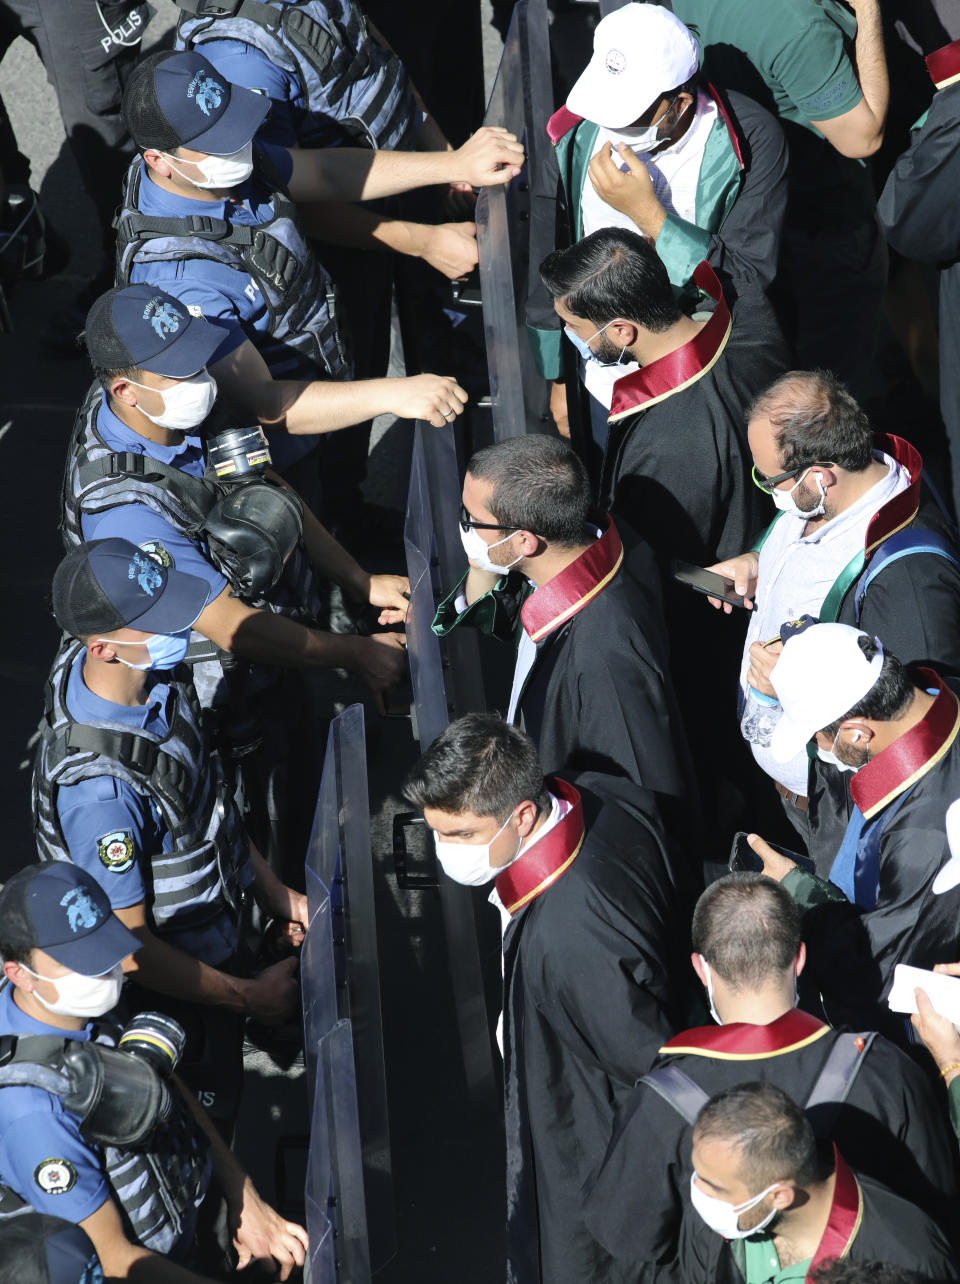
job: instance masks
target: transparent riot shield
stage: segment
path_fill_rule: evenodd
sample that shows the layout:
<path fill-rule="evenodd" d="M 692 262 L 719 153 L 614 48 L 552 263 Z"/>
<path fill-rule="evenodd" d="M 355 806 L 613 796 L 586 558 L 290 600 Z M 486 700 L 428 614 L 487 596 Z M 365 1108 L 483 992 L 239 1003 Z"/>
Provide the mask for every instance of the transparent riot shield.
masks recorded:
<path fill-rule="evenodd" d="M 536 176 L 541 172 L 540 157 L 548 141 L 544 130 L 552 109 L 551 71 L 546 0 L 521 0 L 515 7 L 485 119 L 488 124 L 506 126 L 524 140 L 528 161 L 520 176 L 506 187 L 485 187 L 478 197 L 476 215 L 481 291 L 495 439 L 545 430 L 547 422 L 547 386 L 536 370 L 526 335 L 525 310 L 528 291 L 543 258 L 554 247 L 553 205 L 537 199 Z"/>
<path fill-rule="evenodd" d="M 418 421 L 416 427 L 404 537 L 412 596 L 405 626 L 414 697 L 415 733 L 422 749 L 427 749 L 453 717 L 484 706 L 477 639 L 472 629 L 456 630 L 442 641 L 430 630 L 437 604 L 462 574 L 466 564 L 458 533 L 460 485 L 453 434 Z M 442 876 L 439 881 L 443 921 L 464 1067 L 471 1100 L 485 1107 L 493 1106 L 498 1094 L 488 1020 L 474 901 L 470 890 Z"/>
<path fill-rule="evenodd" d="M 356 704 L 331 722 L 306 869 L 310 924 L 301 959 L 307 1083 L 311 1091 L 311 1135 L 306 1197 L 312 1284 L 363 1283 L 394 1254 L 396 1241 L 383 1048 L 367 788 L 363 708 Z"/>

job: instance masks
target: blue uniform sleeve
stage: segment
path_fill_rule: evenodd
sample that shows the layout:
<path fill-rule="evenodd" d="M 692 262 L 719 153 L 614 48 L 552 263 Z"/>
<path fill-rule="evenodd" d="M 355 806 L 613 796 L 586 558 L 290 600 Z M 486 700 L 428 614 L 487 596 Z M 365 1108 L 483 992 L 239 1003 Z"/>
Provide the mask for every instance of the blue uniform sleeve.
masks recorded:
<path fill-rule="evenodd" d="M 4 1160 L 2 1180 L 39 1212 L 56 1216 L 75 1224 L 91 1216 L 111 1195 L 102 1167 L 100 1153 L 80 1136 L 78 1120 L 61 1110 L 56 1100 L 37 1092 L 49 1102 L 48 1108 L 22 1113 L 7 1121 L 4 1130 Z"/>
<path fill-rule="evenodd" d="M 198 544 L 176 529 L 166 518 L 141 504 L 120 505 L 101 514 L 82 514 L 82 531 L 85 540 L 118 537 L 132 542 L 168 566 L 203 579 L 208 583 L 207 605 L 225 589 L 228 581 L 218 572 L 204 555 Z"/>
<path fill-rule="evenodd" d="M 154 822 L 148 800 L 139 795 L 124 782 L 109 775 L 59 788 L 57 798 L 58 817 L 71 860 L 90 874 L 106 892 L 113 910 L 131 907 L 143 901 L 146 895 L 141 863 L 161 849 L 164 836 Z"/>
<path fill-rule="evenodd" d="M 293 167 L 293 159 L 287 147 L 267 142 L 261 142 L 258 137 L 258 145 L 263 153 L 275 167 L 283 183 L 289 183 Z"/>
<path fill-rule="evenodd" d="M 271 112 L 257 134 L 258 143 L 268 142 L 284 147 L 297 146 L 296 119 L 294 106 L 302 100 L 301 88 L 296 77 L 274 63 L 259 49 L 242 41 L 217 39 L 205 41 L 199 47 L 203 54 L 225 78 L 235 85 L 263 93 L 272 100 Z"/>

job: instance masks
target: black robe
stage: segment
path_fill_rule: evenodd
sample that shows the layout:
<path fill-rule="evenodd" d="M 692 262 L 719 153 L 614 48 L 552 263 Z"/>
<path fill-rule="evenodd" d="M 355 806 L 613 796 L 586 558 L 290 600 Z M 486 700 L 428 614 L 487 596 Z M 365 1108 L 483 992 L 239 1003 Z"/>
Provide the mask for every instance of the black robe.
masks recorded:
<path fill-rule="evenodd" d="M 602 1164 L 585 1187 L 585 1220 L 593 1235 L 625 1270 L 633 1262 L 639 1278 L 654 1274 L 654 1264 L 672 1262 L 677 1252 L 681 1220 L 688 1209 L 692 1128 L 681 1115 L 649 1085 L 638 1082 L 617 1115 L 613 1135 Z M 958 1191 L 956 1151 L 942 1105 L 925 1073 L 908 1056 L 881 1036 L 876 1036 L 863 1057 L 849 1094 L 828 1122 L 829 1133 L 855 1168 L 933 1213 L 950 1230 Z M 805 1013 L 793 1010 L 766 1026 L 736 1023 L 685 1030 L 671 1039 L 660 1051 L 652 1069 L 676 1065 L 709 1096 L 748 1079 L 776 1084 L 802 1105 L 807 1101 L 830 1052 L 843 1035 Z"/>
<path fill-rule="evenodd" d="M 837 1177 L 833 1205 L 825 1231 L 807 1276 L 830 1259 L 841 1257 L 855 1263 L 878 1261 L 901 1267 L 921 1279 L 943 1283 L 960 1279 L 954 1258 L 942 1232 L 924 1212 L 867 1177 L 854 1176 L 838 1154 L 836 1163 Z M 743 1241 L 728 1242 L 712 1231 L 691 1207 L 683 1221 L 678 1275 L 674 1277 L 680 1284 L 743 1284 Z"/>
<path fill-rule="evenodd" d="M 679 1015 L 675 981 L 686 974 L 680 952 L 683 937 L 668 874 L 663 841 L 651 801 L 634 789 L 635 806 L 630 811 L 603 793 L 603 782 L 595 777 L 575 777 L 582 799 L 585 836 L 577 857 L 546 889 L 535 895 L 543 870 L 522 868 L 537 853 L 537 844 L 505 873 L 515 880 L 526 877 L 534 892 L 514 913 L 504 936 L 504 1058 L 507 1147 L 507 1197 L 508 1281 L 512 1284 L 572 1284 L 621 1278 L 584 1226 L 579 1191 L 587 1175 L 603 1154 L 616 1106 L 645 1071 Z M 500 875 L 496 887 L 505 906 L 512 906 L 505 876 Z M 550 853 L 556 865 L 571 848 L 570 824 L 562 849 Z M 556 846 L 559 826 L 542 841 Z"/>

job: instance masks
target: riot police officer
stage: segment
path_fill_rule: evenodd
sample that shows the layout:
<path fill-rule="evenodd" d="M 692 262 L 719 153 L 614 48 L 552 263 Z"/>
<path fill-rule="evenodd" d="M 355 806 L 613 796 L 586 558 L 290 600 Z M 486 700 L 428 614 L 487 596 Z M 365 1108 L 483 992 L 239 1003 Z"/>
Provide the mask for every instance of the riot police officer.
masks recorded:
<path fill-rule="evenodd" d="M 274 1257 L 285 1275 L 305 1258 L 306 1232 L 267 1206 L 196 1103 L 189 1101 L 171 1076 L 182 1034 L 173 1022 L 141 1018 L 122 1031 L 106 1017 L 120 996 L 124 969 L 141 942 L 112 915 L 106 894 L 84 870 L 69 864 L 28 866 L 10 878 L 0 893 L 0 943 L 5 981 L 0 989 L 0 1217 L 29 1208 L 66 1219 L 86 1232 L 109 1279 L 148 1278 L 162 1284 L 200 1284 L 199 1276 L 179 1265 L 190 1252 L 198 1214 L 213 1176 L 226 1194 L 241 1266 L 253 1255 Z"/>

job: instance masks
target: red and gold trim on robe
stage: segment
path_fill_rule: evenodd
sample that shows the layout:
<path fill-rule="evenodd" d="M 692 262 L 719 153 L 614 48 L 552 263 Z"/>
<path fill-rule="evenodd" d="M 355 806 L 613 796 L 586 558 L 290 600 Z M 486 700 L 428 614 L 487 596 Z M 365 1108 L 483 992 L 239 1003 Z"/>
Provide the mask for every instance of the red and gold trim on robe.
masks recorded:
<path fill-rule="evenodd" d="M 940 90 L 960 80 L 960 39 L 940 48 L 927 56 L 925 60 L 930 76 L 939 91 Z"/>
<path fill-rule="evenodd" d="M 503 906 L 511 916 L 518 912 L 558 880 L 571 865 L 581 850 L 585 832 L 582 808 L 579 792 L 570 784 L 557 777 L 547 777 L 546 786 L 557 799 L 570 804 L 570 808 L 557 824 L 538 840 L 513 864 L 507 867 L 495 880 L 496 891 Z"/>
<path fill-rule="evenodd" d="M 863 1202 L 862 1191 L 856 1178 L 834 1144 L 835 1181 L 833 1198 L 826 1226 L 817 1248 L 814 1253 L 805 1280 L 811 1281 L 815 1271 L 828 1260 L 846 1258 L 861 1227 L 863 1212 Z"/>
<path fill-rule="evenodd" d="M 619 379 L 614 384 L 609 423 L 613 423 L 636 412 L 646 409 L 687 388 L 708 373 L 723 353 L 731 331 L 732 321 L 718 278 L 707 262 L 703 260 L 694 271 L 693 280 L 698 288 L 715 300 L 716 306 L 711 316 L 691 340 L 674 351 Z"/>
<path fill-rule="evenodd" d="M 658 1050 L 661 1055 L 674 1054 L 698 1055 L 723 1060 L 757 1060 L 796 1051 L 823 1037 L 831 1029 L 825 1023 L 799 1009 L 793 1009 L 766 1025 L 738 1023 L 697 1027 L 680 1032 Z"/>
<path fill-rule="evenodd" d="M 868 821 L 936 766 L 947 753 L 960 732 L 960 705 L 956 697 L 933 670 L 919 667 L 925 687 L 937 690 L 936 698 L 922 720 L 868 762 L 854 774 L 849 786 L 851 797 Z"/>
<path fill-rule="evenodd" d="M 911 480 L 910 485 L 887 502 L 875 513 L 868 524 L 865 539 L 865 551 L 868 558 L 881 543 L 895 533 L 907 527 L 915 520 L 919 509 L 923 462 L 919 452 L 909 443 L 895 435 L 874 434 L 873 449 L 884 452 L 909 472 Z"/>
<path fill-rule="evenodd" d="M 535 590 L 525 601 L 521 609 L 521 623 L 531 642 L 538 643 L 589 604 L 617 575 L 623 560 L 623 546 L 612 519 L 607 514 L 600 537 L 589 545 L 577 559 L 557 575 Z"/>

